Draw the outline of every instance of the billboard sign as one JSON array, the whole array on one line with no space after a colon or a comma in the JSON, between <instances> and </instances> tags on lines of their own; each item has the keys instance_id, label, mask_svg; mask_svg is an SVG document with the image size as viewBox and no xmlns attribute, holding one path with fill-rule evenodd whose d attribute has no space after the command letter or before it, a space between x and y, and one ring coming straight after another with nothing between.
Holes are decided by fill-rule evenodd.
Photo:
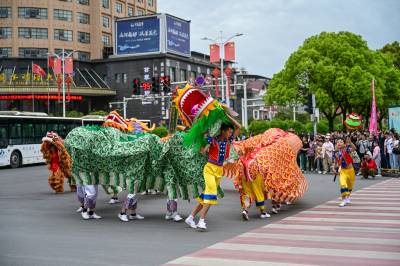
<instances>
[{"instance_id":1,"label":"billboard sign","mask_svg":"<svg viewBox=\"0 0 400 266\"><path fill-rule=\"evenodd\" d=\"M135 55L153 53L160 53L160 42L161 38L160 25L160 19L157 17L143 17L140 18L116 21L115 26L115 55L119 56L124 55Z\"/></svg>"},{"instance_id":2,"label":"billboard sign","mask_svg":"<svg viewBox=\"0 0 400 266\"><path fill-rule=\"evenodd\" d=\"M167 52L175 53L181 55L190 57L191 53L190 52L190 22L183 20L177 18L166 14L166 48Z\"/></svg>"}]
</instances>

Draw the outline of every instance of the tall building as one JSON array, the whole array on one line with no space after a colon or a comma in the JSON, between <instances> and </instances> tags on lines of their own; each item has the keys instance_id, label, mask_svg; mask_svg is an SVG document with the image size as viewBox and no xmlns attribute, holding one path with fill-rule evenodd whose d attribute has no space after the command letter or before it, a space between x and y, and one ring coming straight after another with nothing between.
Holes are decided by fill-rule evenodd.
<instances>
[{"instance_id":1,"label":"tall building","mask_svg":"<svg viewBox=\"0 0 400 266\"><path fill-rule=\"evenodd\" d=\"M100 59L112 53L112 29L114 19L124 17L157 13L157 0L0 0L0 57L39 58L45 58L48 53L59 53L63 47L67 51L76 50L75 58L81 60Z\"/></svg>"}]
</instances>

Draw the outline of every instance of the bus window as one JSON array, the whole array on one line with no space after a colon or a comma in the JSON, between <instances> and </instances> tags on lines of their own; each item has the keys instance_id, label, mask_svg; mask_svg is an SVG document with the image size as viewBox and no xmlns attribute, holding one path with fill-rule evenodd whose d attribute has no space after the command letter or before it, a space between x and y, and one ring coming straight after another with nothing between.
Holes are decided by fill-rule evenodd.
<instances>
[{"instance_id":1,"label":"bus window","mask_svg":"<svg viewBox=\"0 0 400 266\"><path fill-rule=\"evenodd\" d=\"M60 122L60 124L58 124L58 132L59 136L60 136L64 139L66 136L68 132L67 127L67 123L69 122Z\"/></svg>"},{"instance_id":2,"label":"bus window","mask_svg":"<svg viewBox=\"0 0 400 266\"><path fill-rule=\"evenodd\" d=\"M12 123L14 124L10 124L10 145L17 145L22 144L22 143L21 124L19 123Z\"/></svg>"},{"instance_id":3,"label":"bus window","mask_svg":"<svg viewBox=\"0 0 400 266\"><path fill-rule=\"evenodd\" d=\"M6 125L0 125L0 149L7 148L8 144L8 126Z\"/></svg>"},{"instance_id":4,"label":"bus window","mask_svg":"<svg viewBox=\"0 0 400 266\"><path fill-rule=\"evenodd\" d=\"M47 131L53 131L58 133L58 124L53 122L49 123L47 125Z\"/></svg>"},{"instance_id":5,"label":"bus window","mask_svg":"<svg viewBox=\"0 0 400 266\"><path fill-rule=\"evenodd\" d=\"M23 140L23 144L32 144L36 143L34 141L35 136L34 135L34 126L31 120L26 120L23 124L22 128Z\"/></svg>"},{"instance_id":6,"label":"bus window","mask_svg":"<svg viewBox=\"0 0 400 266\"><path fill-rule=\"evenodd\" d=\"M46 136L47 130L46 124L43 122L37 121L37 123L35 125L35 143L41 143L42 138L45 136Z\"/></svg>"}]
</instances>

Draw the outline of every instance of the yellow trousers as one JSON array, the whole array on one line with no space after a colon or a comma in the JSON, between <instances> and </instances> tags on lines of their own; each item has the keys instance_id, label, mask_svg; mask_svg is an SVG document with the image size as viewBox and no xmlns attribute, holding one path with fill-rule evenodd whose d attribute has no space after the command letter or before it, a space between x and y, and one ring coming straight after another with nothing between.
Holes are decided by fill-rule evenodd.
<instances>
[{"instance_id":1,"label":"yellow trousers","mask_svg":"<svg viewBox=\"0 0 400 266\"><path fill-rule=\"evenodd\" d=\"M222 177L223 171L223 167L208 162L204 167L203 173L205 181L205 189L201 195L197 198L198 202L202 204L217 204L217 189L220 183Z\"/></svg>"},{"instance_id":2,"label":"yellow trousers","mask_svg":"<svg viewBox=\"0 0 400 266\"><path fill-rule=\"evenodd\" d=\"M344 168L340 169L340 176L339 180L340 186L340 190L342 197L345 197L350 195L352 191L354 185L355 179L355 172L353 168Z\"/></svg>"},{"instance_id":3,"label":"yellow trousers","mask_svg":"<svg viewBox=\"0 0 400 266\"><path fill-rule=\"evenodd\" d=\"M250 207L250 202L255 201L256 205L256 207L260 209L262 212L265 208L264 203L265 199L264 194L264 182L263 178L261 174L259 174L254 181L251 182L247 181L246 177L244 176L241 177L241 181L243 190L245 194L245 195L241 197L241 204L243 209L248 209L246 208Z\"/></svg>"}]
</instances>

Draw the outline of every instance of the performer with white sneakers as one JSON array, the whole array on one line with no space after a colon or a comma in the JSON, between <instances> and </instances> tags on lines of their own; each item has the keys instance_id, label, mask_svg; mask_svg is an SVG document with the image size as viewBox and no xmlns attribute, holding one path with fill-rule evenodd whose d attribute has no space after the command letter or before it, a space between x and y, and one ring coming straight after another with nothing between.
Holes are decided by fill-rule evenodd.
<instances>
[{"instance_id":1,"label":"performer with white sneakers","mask_svg":"<svg viewBox=\"0 0 400 266\"><path fill-rule=\"evenodd\" d=\"M125 201L124 200L123 206L121 211L118 215L119 219L124 222L128 222L130 220L142 220L145 218L139 214L136 213L138 198L137 194L128 194Z\"/></svg>"},{"instance_id":2,"label":"performer with white sneakers","mask_svg":"<svg viewBox=\"0 0 400 266\"><path fill-rule=\"evenodd\" d=\"M183 220L183 219L179 214L177 211L178 206L177 199L173 199L175 200L167 200L167 212L165 218L167 220L172 220L176 222L179 222Z\"/></svg>"},{"instance_id":3,"label":"performer with white sneakers","mask_svg":"<svg viewBox=\"0 0 400 266\"><path fill-rule=\"evenodd\" d=\"M338 206L343 207L350 203L350 196L354 185L355 179L355 172L353 166L353 160L350 154L352 150L355 150L356 148L354 144L350 142L345 145L343 139L338 139L336 144L335 161L333 172L337 174L336 169L338 169L339 175L339 179L340 189L342 200Z\"/></svg>"},{"instance_id":4,"label":"performer with white sneakers","mask_svg":"<svg viewBox=\"0 0 400 266\"><path fill-rule=\"evenodd\" d=\"M83 219L87 220L92 219L101 219L102 217L98 215L94 212L96 204L96 202L98 191L98 186L96 185L78 185L77 188L77 198L81 205L77 212L80 212Z\"/></svg>"}]
</instances>

